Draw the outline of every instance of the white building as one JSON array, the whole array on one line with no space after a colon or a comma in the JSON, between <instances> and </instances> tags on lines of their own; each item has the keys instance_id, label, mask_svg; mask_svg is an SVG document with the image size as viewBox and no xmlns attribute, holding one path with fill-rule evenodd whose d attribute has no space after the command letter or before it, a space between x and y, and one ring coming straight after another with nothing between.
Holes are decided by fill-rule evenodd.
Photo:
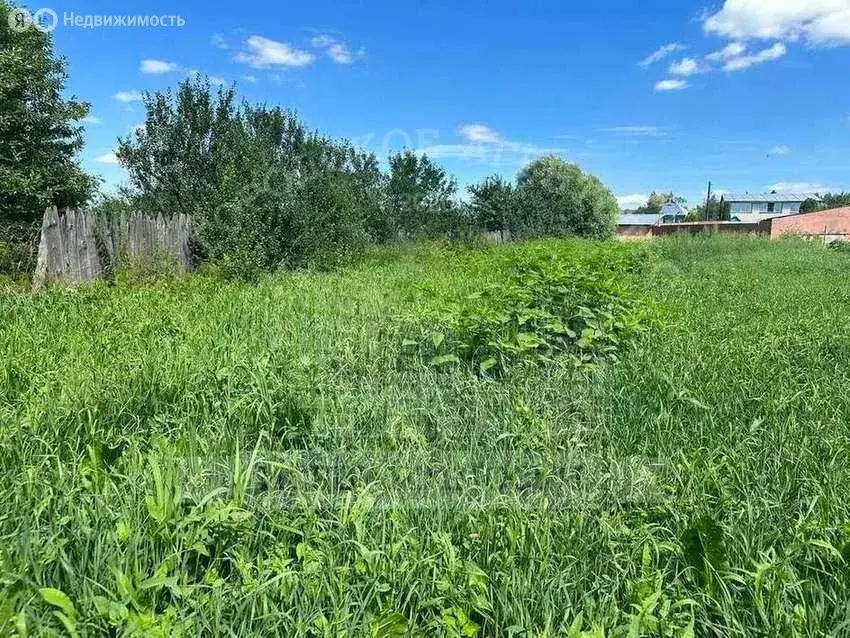
<instances>
[{"instance_id":1,"label":"white building","mask_svg":"<svg viewBox=\"0 0 850 638\"><path fill-rule=\"evenodd\" d=\"M724 194L721 200L730 204L730 220L735 221L753 223L779 216L795 214L800 212L801 205L806 199L818 198L818 194L794 192L773 192L761 194L751 193Z\"/></svg>"}]
</instances>

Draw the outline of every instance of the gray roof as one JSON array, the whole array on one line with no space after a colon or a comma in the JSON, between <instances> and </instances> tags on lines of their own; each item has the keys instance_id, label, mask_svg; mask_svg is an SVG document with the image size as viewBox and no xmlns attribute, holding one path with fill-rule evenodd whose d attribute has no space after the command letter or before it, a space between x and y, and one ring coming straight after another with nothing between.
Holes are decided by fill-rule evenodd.
<instances>
[{"instance_id":1,"label":"gray roof","mask_svg":"<svg viewBox=\"0 0 850 638\"><path fill-rule=\"evenodd\" d=\"M802 202L808 199L819 197L814 193L790 192L779 192L775 193L728 193L723 195L723 200L730 202Z\"/></svg>"},{"instance_id":2,"label":"gray roof","mask_svg":"<svg viewBox=\"0 0 850 638\"><path fill-rule=\"evenodd\" d=\"M656 214L621 214L617 225L655 225L660 221L661 216Z\"/></svg>"},{"instance_id":3,"label":"gray roof","mask_svg":"<svg viewBox=\"0 0 850 638\"><path fill-rule=\"evenodd\" d=\"M674 201L670 201L665 203L661 210L661 216L686 216L687 212L682 205Z\"/></svg>"}]
</instances>

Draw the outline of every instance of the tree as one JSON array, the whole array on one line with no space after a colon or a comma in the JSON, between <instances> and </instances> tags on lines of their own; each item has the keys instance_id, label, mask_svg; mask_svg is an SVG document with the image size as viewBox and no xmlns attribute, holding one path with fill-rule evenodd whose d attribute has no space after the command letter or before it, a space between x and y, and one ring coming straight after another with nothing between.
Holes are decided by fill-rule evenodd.
<instances>
[{"instance_id":1,"label":"tree","mask_svg":"<svg viewBox=\"0 0 850 638\"><path fill-rule=\"evenodd\" d=\"M457 190L456 182L426 155L408 150L389 156L390 174L387 186L387 197L390 214L398 231L405 236L414 237L418 235L439 236L456 230L461 214L454 200Z\"/></svg>"},{"instance_id":2,"label":"tree","mask_svg":"<svg viewBox=\"0 0 850 638\"><path fill-rule=\"evenodd\" d=\"M68 77L66 59L54 57L51 36L37 29L13 30L9 23L10 5L4 0L0 0L0 224L38 223L47 206L74 207L85 203L96 189L96 181L82 170L78 162L78 154L83 146L82 127L77 123L89 113L89 105L74 98L64 99L63 94Z\"/></svg>"},{"instance_id":3,"label":"tree","mask_svg":"<svg viewBox=\"0 0 850 638\"><path fill-rule=\"evenodd\" d=\"M556 156L547 156L535 160L520 172L517 183L517 204L516 235L523 237L558 236L578 236L592 238L608 238L614 235L619 214L619 208L616 198L597 178L583 173L577 165L571 164Z\"/></svg>"},{"instance_id":4,"label":"tree","mask_svg":"<svg viewBox=\"0 0 850 638\"><path fill-rule=\"evenodd\" d=\"M490 232L498 231L503 233L510 230L515 224L514 218L516 210L516 199L514 185L498 176L486 177L483 182L469 186L468 190L472 197L470 204L474 221L478 227Z\"/></svg>"},{"instance_id":5,"label":"tree","mask_svg":"<svg viewBox=\"0 0 850 638\"><path fill-rule=\"evenodd\" d=\"M252 275L261 270L306 265L326 266L347 258L367 240L366 224L380 218L382 177L375 156L357 151L349 144L333 142L308 131L295 116L278 107L236 106L233 89L221 89L214 95L207 80L182 81L175 94L169 91L145 96L147 115L144 127L120 142L116 156L129 173L135 207L145 212L169 215L180 213L192 216L198 232L197 256L226 264L237 275Z\"/></svg>"},{"instance_id":6,"label":"tree","mask_svg":"<svg viewBox=\"0 0 850 638\"><path fill-rule=\"evenodd\" d=\"M688 216L688 221L728 221L731 217L731 207L729 203L724 200L718 201L714 195L707 201L691 210Z\"/></svg>"},{"instance_id":7,"label":"tree","mask_svg":"<svg viewBox=\"0 0 850 638\"><path fill-rule=\"evenodd\" d=\"M803 213L814 212L836 208L850 206L850 192L843 192L841 193L828 193L822 196L818 199L814 198L809 198L802 203L800 211Z\"/></svg>"},{"instance_id":8,"label":"tree","mask_svg":"<svg viewBox=\"0 0 850 638\"><path fill-rule=\"evenodd\" d=\"M684 205L686 201L685 197L676 196L673 192L663 193L652 192L646 204L638 208L633 212L636 214L648 214L659 215L664 205L670 201Z\"/></svg>"}]
</instances>

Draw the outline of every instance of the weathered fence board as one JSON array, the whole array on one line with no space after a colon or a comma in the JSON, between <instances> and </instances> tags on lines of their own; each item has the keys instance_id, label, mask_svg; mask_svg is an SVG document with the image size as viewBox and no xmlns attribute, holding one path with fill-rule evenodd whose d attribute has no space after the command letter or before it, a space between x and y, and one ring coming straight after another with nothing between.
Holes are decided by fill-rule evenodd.
<instances>
[{"instance_id":1,"label":"weathered fence board","mask_svg":"<svg viewBox=\"0 0 850 638\"><path fill-rule=\"evenodd\" d=\"M119 264L167 259L178 272L187 272L191 267L191 248L192 226L190 218L183 215L168 217L137 214L112 218L103 218L90 213L70 209L61 211L54 207L46 210L43 220L37 263L33 284L36 289L57 281L75 283L93 280L113 271Z\"/></svg>"}]
</instances>

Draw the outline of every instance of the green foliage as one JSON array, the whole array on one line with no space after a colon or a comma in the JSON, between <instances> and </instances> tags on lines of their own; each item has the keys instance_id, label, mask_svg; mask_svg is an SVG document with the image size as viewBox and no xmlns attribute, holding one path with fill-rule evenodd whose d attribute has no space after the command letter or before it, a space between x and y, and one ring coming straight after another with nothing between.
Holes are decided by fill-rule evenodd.
<instances>
[{"instance_id":1,"label":"green foliage","mask_svg":"<svg viewBox=\"0 0 850 638\"><path fill-rule=\"evenodd\" d=\"M850 206L850 193L844 192L839 193L827 193L817 199L813 198L806 199L801 205L801 213L806 213Z\"/></svg>"},{"instance_id":2,"label":"green foliage","mask_svg":"<svg viewBox=\"0 0 850 638\"><path fill-rule=\"evenodd\" d=\"M576 236L590 238L608 238L614 235L619 212L617 201L611 193L597 178L583 173L579 167L554 156L548 156L533 161L519 173L517 184L517 224L516 235L523 238Z\"/></svg>"},{"instance_id":3,"label":"green foliage","mask_svg":"<svg viewBox=\"0 0 850 638\"><path fill-rule=\"evenodd\" d=\"M447 306L426 322L430 333L421 343L411 341L431 364L439 367L462 361L477 372L501 374L517 363L545 364L565 355L574 367L588 370L597 369L601 362L615 363L629 343L646 329L647 311L617 282L624 274L615 260L594 271L586 267L571 267L558 260L557 254L543 252L529 255L519 262L508 277Z\"/></svg>"},{"instance_id":4,"label":"green foliage","mask_svg":"<svg viewBox=\"0 0 850 638\"><path fill-rule=\"evenodd\" d=\"M471 185L468 189L472 198L470 204L474 221L477 227L490 232L497 231L508 232L517 225L515 220L517 201L514 188L512 184L498 176L490 176L479 184Z\"/></svg>"},{"instance_id":5,"label":"green foliage","mask_svg":"<svg viewBox=\"0 0 850 638\"><path fill-rule=\"evenodd\" d=\"M685 204L686 200L682 197L676 196L673 192L663 193L652 192L646 204L643 205L634 210L634 214L648 214L659 215L664 205L668 202L672 201L681 204Z\"/></svg>"},{"instance_id":6,"label":"green foliage","mask_svg":"<svg viewBox=\"0 0 850 638\"><path fill-rule=\"evenodd\" d=\"M540 636L842 636L850 597L850 516L847 425L850 417L850 300L846 292L847 256L812 242L717 236L669 238L650 244L557 240L466 250L431 243L371 248L368 261L333 273L281 272L250 285L200 276L151 283L0 294L0 635L173 635ZM544 365L509 365L499 376L475 374L465 365L412 365L399 351L409 323L506 282L553 299L561 274L570 288L574 273L596 295L601 281L652 307L658 328L637 335L618 353L619 363L577 375L568 353Z\"/></svg>"},{"instance_id":7,"label":"green foliage","mask_svg":"<svg viewBox=\"0 0 850 638\"><path fill-rule=\"evenodd\" d=\"M0 224L0 276L16 282L27 282L35 269L41 224L33 222L15 222L8 221Z\"/></svg>"},{"instance_id":8,"label":"green foliage","mask_svg":"<svg viewBox=\"0 0 850 638\"><path fill-rule=\"evenodd\" d=\"M117 155L130 174L133 207L154 214L189 214L197 224L199 257L221 262L229 272L250 277L263 270L307 265L326 266L345 261L367 241L367 231L382 214L381 176L375 157L309 133L295 116L278 108L236 106L233 89L221 89L215 96L207 82L185 80L174 94L166 92L145 97L147 115L145 126L120 142Z\"/></svg>"},{"instance_id":9,"label":"green foliage","mask_svg":"<svg viewBox=\"0 0 850 638\"><path fill-rule=\"evenodd\" d=\"M405 238L426 237L439 237L450 235L460 227L461 212L454 199L457 191L456 182L426 155L407 150L390 156L389 160L390 174L387 185L387 199L393 225L391 230Z\"/></svg>"},{"instance_id":10,"label":"green foliage","mask_svg":"<svg viewBox=\"0 0 850 638\"><path fill-rule=\"evenodd\" d=\"M67 62L61 58L54 58L51 36L33 28L22 31L11 30L9 22L10 5L4 0L0 0L0 186L0 226L13 222L40 222L47 205L77 206L89 200L96 183L78 165L78 154L83 145L82 128L76 123L89 113L89 105L74 98L64 99L63 94L67 80Z\"/></svg>"},{"instance_id":11,"label":"green foliage","mask_svg":"<svg viewBox=\"0 0 850 638\"><path fill-rule=\"evenodd\" d=\"M709 200L691 210L688 216L688 221L728 221L731 217L731 207L730 203L724 200L719 201L713 194Z\"/></svg>"}]
</instances>

